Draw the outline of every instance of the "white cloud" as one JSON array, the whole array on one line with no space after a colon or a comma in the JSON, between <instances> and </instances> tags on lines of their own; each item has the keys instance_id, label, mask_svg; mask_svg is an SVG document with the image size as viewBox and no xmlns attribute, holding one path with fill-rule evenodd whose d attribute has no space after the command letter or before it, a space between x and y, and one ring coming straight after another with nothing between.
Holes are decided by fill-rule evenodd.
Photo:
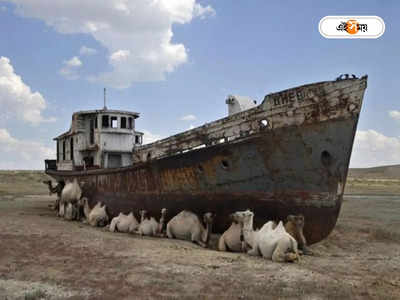
<instances>
[{"instance_id":1,"label":"white cloud","mask_svg":"<svg viewBox=\"0 0 400 300\"><path fill-rule=\"evenodd\" d=\"M40 143L32 141L19 140L11 136L9 132L5 128L0 128L0 154L2 158L7 157L7 159L0 160L0 169L44 169L44 159L54 159L56 155L55 149L47 147Z\"/></svg>"},{"instance_id":2,"label":"white cloud","mask_svg":"<svg viewBox=\"0 0 400 300\"><path fill-rule=\"evenodd\" d=\"M400 120L400 111L392 110L390 111L389 112L389 116L394 119L396 120Z\"/></svg>"},{"instance_id":3,"label":"white cloud","mask_svg":"<svg viewBox=\"0 0 400 300\"><path fill-rule=\"evenodd\" d=\"M36 125L43 122L52 122L56 119L54 118L47 119L42 116L42 112L46 109L47 105L45 100L39 92L32 92L29 86L24 83L20 76L16 74L12 65L7 57L0 57L0 105L1 109L0 114L6 118L15 116L20 120Z\"/></svg>"},{"instance_id":4,"label":"white cloud","mask_svg":"<svg viewBox=\"0 0 400 300\"><path fill-rule=\"evenodd\" d=\"M90 35L109 51L110 56L123 49L130 52L123 64L110 60L112 71L90 77L117 88L125 88L138 81L156 81L165 79L166 74L173 71L187 61L187 51L183 43L172 43L173 31L173 24L186 24L196 17L202 18L216 13L211 6L203 7L194 0L101 0L70 0L66 1L34 0L7 0L16 4L18 13L23 16L36 18L44 20L48 26L54 27L58 31L62 33L82 33Z\"/></svg>"},{"instance_id":5,"label":"white cloud","mask_svg":"<svg viewBox=\"0 0 400 300\"><path fill-rule=\"evenodd\" d=\"M77 70L82 66L82 63L80 59L76 56L75 56L70 59L63 62L63 64L64 66L60 69L59 73L67 79L72 80L78 79L79 77Z\"/></svg>"},{"instance_id":6,"label":"white cloud","mask_svg":"<svg viewBox=\"0 0 400 300\"><path fill-rule=\"evenodd\" d=\"M357 131L352 154L350 166L353 167L369 167L385 165L400 164L400 137L388 137L374 130L367 130L365 131Z\"/></svg>"},{"instance_id":7,"label":"white cloud","mask_svg":"<svg viewBox=\"0 0 400 300\"><path fill-rule=\"evenodd\" d=\"M116 51L110 55L110 63L113 64L126 61L130 55L130 51L128 50L119 50L117 51Z\"/></svg>"},{"instance_id":8,"label":"white cloud","mask_svg":"<svg viewBox=\"0 0 400 300\"><path fill-rule=\"evenodd\" d=\"M84 46L82 46L79 51L80 55L84 55L88 56L90 55L94 55L98 52L96 51L98 50Z\"/></svg>"},{"instance_id":9,"label":"white cloud","mask_svg":"<svg viewBox=\"0 0 400 300\"><path fill-rule=\"evenodd\" d=\"M194 7L194 15L195 17L199 16L202 20L203 19L208 16L214 16L216 15L216 11L209 5L205 7L201 6L201 5L196 3Z\"/></svg>"},{"instance_id":10,"label":"white cloud","mask_svg":"<svg viewBox=\"0 0 400 300\"><path fill-rule=\"evenodd\" d=\"M197 117L195 115L191 114L187 115L186 115L180 118L180 120L185 121L193 121L197 119Z\"/></svg>"},{"instance_id":11,"label":"white cloud","mask_svg":"<svg viewBox=\"0 0 400 300\"><path fill-rule=\"evenodd\" d=\"M80 60L77 56L72 57L70 60L64 62L66 66L71 67L78 67L82 66L82 62Z\"/></svg>"},{"instance_id":12,"label":"white cloud","mask_svg":"<svg viewBox=\"0 0 400 300\"><path fill-rule=\"evenodd\" d=\"M143 139L143 144L148 144L158 140L162 139L162 136L160 135L154 134L147 130L142 130L143 134L144 132Z\"/></svg>"}]
</instances>

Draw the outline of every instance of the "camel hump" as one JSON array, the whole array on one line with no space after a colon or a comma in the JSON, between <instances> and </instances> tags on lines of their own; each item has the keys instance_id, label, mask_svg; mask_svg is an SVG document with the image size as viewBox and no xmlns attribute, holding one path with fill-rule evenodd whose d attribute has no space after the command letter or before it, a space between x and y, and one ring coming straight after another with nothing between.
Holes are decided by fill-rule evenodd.
<instances>
[{"instance_id":1,"label":"camel hump","mask_svg":"<svg viewBox=\"0 0 400 300\"><path fill-rule=\"evenodd\" d=\"M285 229L282 221L279 221L279 222L275 229L277 231L286 232L286 231Z\"/></svg>"}]
</instances>

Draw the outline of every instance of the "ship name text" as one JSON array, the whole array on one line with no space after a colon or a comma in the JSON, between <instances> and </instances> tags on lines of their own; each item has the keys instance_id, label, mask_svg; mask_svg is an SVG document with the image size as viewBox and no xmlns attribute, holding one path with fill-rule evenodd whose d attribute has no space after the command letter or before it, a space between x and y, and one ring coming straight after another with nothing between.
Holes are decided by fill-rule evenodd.
<instances>
[{"instance_id":1,"label":"ship name text","mask_svg":"<svg viewBox=\"0 0 400 300\"><path fill-rule=\"evenodd\" d=\"M272 95L271 96L272 103L274 107L286 106L287 105L297 102L300 104L305 100L310 98L323 96L324 92L323 88L320 86L321 87L305 88L301 88L288 90L283 92Z\"/></svg>"}]
</instances>

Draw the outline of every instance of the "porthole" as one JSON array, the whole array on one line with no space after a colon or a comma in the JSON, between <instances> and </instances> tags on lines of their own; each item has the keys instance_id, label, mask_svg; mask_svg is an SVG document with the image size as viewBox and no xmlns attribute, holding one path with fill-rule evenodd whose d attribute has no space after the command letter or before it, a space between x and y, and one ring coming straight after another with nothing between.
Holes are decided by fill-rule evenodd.
<instances>
[{"instance_id":1,"label":"porthole","mask_svg":"<svg viewBox=\"0 0 400 300\"><path fill-rule=\"evenodd\" d=\"M221 167L224 169L228 169L229 167L229 162L226 160L222 160L221 163Z\"/></svg>"},{"instance_id":2,"label":"porthole","mask_svg":"<svg viewBox=\"0 0 400 300\"><path fill-rule=\"evenodd\" d=\"M332 163L333 159L331 155L328 151L324 150L323 152L322 150L321 157L321 162L324 166L329 167Z\"/></svg>"},{"instance_id":3,"label":"porthole","mask_svg":"<svg viewBox=\"0 0 400 300\"><path fill-rule=\"evenodd\" d=\"M267 127L268 125L268 121L265 119L261 120L260 123L261 127Z\"/></svg>"}]
</instances>

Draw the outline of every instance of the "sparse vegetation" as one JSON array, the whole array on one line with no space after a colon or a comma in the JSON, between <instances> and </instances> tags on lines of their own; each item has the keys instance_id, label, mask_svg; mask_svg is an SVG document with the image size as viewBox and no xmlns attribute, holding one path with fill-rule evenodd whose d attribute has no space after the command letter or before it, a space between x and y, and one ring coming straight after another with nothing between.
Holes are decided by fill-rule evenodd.
<instances>
[{"instance_id":1,"label":"sparse vegetation","mask_svg":"<svg viewBox=\"0 0 400 300\"><path fill-rule=\"evenodd\" d=\"M38 289L25 293L24 299L27 300L37 300L46 299L46 292L41 290L42 289Z\"/></svg>"}]
</instances>

